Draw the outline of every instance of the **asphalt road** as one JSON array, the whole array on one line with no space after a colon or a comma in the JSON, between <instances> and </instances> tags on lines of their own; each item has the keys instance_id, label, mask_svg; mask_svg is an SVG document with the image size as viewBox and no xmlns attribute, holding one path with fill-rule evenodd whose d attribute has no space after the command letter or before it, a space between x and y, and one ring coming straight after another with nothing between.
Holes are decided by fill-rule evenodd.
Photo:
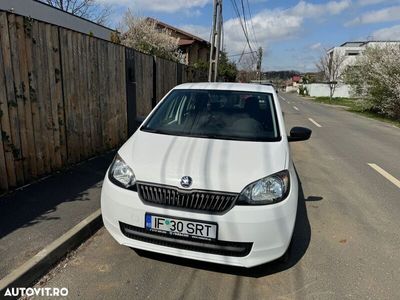
<instances>
[{"instance_id":1,"label":"asphalt road","mask_svg":"<svg viewBox=\"0 0 400 300\"><path fill-rule=\"evenodd\" d=\"M79 248L75 254L46 276L45 287L68 287L70 299L267 299L400 299L400 186L395 185L400 178L400 129L347 112L342 109L314 103L292 94L281 94L281 103L285 116L287 131L294 125L310 127L313 131L312 139L307 142L295 143L291 145L296 168L302 184L300 193L298 218L294 238L294 251L289 262L285 264L271 263L249 270L216 265L136 251L119 245L103 229Z\"/></svg>"}]
</instances>

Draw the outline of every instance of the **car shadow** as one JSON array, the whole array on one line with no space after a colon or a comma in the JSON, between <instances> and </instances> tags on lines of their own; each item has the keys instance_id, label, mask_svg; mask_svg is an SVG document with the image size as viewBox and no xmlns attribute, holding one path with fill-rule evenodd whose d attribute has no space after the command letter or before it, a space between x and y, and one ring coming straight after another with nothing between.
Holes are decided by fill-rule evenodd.
<instances>
[{"instance_id":1,"label":"car shadow","mask_svg":"<svg viewBox=\"0 0 400 300\"><path fill-rule=\"evenodd\" d=\"M292 246L290 253L289 259L285 262L274 261L258 266L249 269L238 267L221 265L166 255L137 249L132 249L140 256L148 259L160 261L171 264L179 265L192 268L240 276L258 278L281 272L295 266L301 259L307 251L311 237L311 229L307 214L306 201L318 201L324 198L317 196L311 196L305 199L300 177L297 175L299 183L299 195L296 221L293 235Z\"/></svg>"}]
</instances>

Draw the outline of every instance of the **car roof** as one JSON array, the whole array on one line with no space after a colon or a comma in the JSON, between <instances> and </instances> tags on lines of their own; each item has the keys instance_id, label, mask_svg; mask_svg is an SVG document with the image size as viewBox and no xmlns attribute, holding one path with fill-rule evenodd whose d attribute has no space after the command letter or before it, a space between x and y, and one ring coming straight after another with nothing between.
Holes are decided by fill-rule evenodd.
<instances>
[{"instance_id":1,"label":"car roof","mask_svg":"<svg viewBox=\"0 0 400 300\"><path fill-rule=\"evenodd\" d=\"M178 89L211 90L223 90L242 91L255 92L270 93L274 93L275 91L274 87L269 85L254 84L248 83L235 83L215 82L209 83L211 82L202 82L198 83L186 83L178 85L173 89Z\"/></svg>"}]
</instances>

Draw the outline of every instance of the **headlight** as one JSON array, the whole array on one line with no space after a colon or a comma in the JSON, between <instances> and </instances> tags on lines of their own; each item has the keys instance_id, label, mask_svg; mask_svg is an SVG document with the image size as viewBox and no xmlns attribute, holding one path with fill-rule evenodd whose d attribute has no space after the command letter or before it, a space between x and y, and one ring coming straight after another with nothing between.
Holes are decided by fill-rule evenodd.
<instances>
[{"instance_id":1,"label":"headlight","mask_svg":"<svg viewBox=\"0 0 400 300\"><path fill-rule=\"evenodd\" d=\"M121 157L117 154L114 159L110 167L109 174L109 179L115 184L121 187L129 189L130 188L134 187L136 183L136 179L134 173L131 168L127 165Z\"/></svg>"},{"instance_id":2,"label":"headlight","mask_svg":"<svg viewBox=\"0 0 400 300\"><path fill-rule=\"evenodd\" d=\"M289 192L290 183L289 172L286 170L279 172L261 179L252 183L245 187L239 196L237 204L248 205L262 205L276 203L281 201L286 198Z\"/></svg>"}]
</instances>

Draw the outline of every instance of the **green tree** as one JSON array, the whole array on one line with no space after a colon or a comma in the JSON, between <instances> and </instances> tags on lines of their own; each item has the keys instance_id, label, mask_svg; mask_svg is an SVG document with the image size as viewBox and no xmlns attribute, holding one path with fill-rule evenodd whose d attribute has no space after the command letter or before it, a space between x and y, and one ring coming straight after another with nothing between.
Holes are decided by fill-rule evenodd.
<instances>
[{"instance_id":1,"label":"green tree","mask_svg":"<svg viewBox=\"0 0 400 300\"><path fill-rule=\"evenodd\" d=\"M400 45L387 45L383 47L369 47L362 55L357 58L355 65L347 68L344 77L345 82L351 85L355 94L360 97L363 101L365 108L396 119L400 119Z\"/></svg>"},{"instance_id":2,"label":"green tree","mask_svg":"<svg viewBox=\"0 0 400 300\"><path fill-rule=\"evenodd\" d=\"M238 71L235 63L229 60L226 52L221 50L220 54L218 68L218 77L221 81L230 82L234 82L236 79ZM195 68L204 72L208 72L209 68L209 62L203 61L197 61L194 65Z\"/></svg>"},{"instance_id":3,"label":"green tree","mask_svg":"<svg viewBox=\"0 0 400 300\"><path fill-rule=\"evenodd\" d=\"M236 79L238 71L235 63L229 60L229 59L226 52L221 50L220 55L218 69L218 77L223 79L224 81L229 82L234 82Z\"/></svg>"}]
</instances>

